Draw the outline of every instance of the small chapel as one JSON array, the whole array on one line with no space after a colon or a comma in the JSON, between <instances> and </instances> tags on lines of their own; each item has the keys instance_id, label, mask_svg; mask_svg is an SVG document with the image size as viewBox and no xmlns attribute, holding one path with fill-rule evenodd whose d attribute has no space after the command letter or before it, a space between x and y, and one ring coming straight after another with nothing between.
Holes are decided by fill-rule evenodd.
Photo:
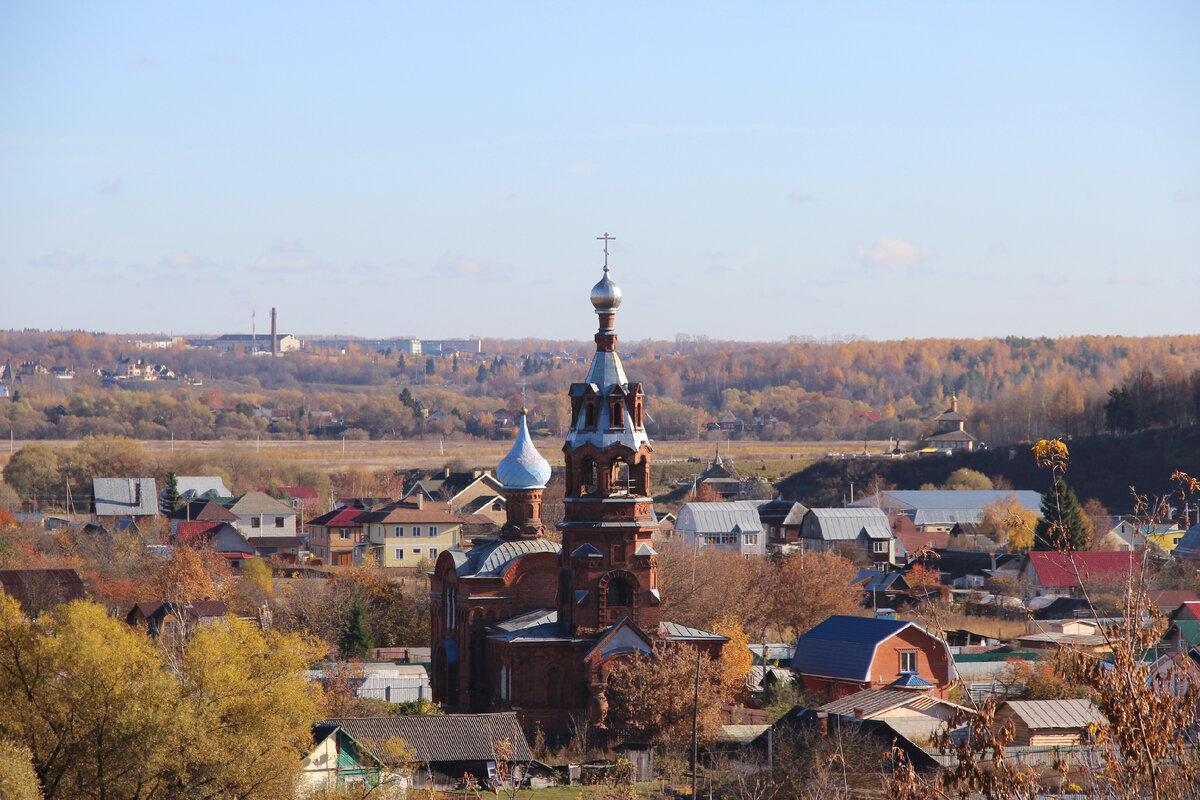
<instances>
[{"instance_id":1,"label":"small chapel","mask_svg":"<svg viewBox=\"0 0 1200 800\"><path fill-rule=\"evenodd\" d=\"M566 473L563 521L557 526L562 544L548 537L541 520L542 496L552 468L532 443L524 409L519 418L514 445L495 471L506 502L506 521L495 538L476 539L469 551L453 550L440 553L430 578L433 699L461 712L515 711L526 730L540 728L549 735L567 733L574 719L584 714L594 727L605 728L608 705L605 694L608 675L617 664L635 654L652 654L657 643L674 642L699 648L716 658L728 638L661 619L657 554L651 542L658 525L649 491L652 448L644 427L644 393L640 384L629 382L616 349L615 317L623 294L610 277L606 251L603 277L592 289L590 299L598 318L595 353L585 380L570 385L570 426L563 449Z\"/></svg>"}]
</instances>

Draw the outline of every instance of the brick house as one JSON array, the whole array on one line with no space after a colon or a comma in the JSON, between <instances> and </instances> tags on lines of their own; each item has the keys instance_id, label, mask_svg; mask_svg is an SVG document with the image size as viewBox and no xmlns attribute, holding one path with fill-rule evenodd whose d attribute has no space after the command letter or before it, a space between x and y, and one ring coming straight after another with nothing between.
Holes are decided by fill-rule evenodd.
<instances>
[{"instance_id":1,"label":"brick house","mask_svg":"<svg viewBox=\"0 0 1200 800\"><path fill-rule=\"evenodd\" d=\"M945 641L914 623L892 619L834 615L799 637L792 662L792 669L803 682L806 689L831 699L837 699L865 689L899 688L922 691L940 698L946 698L952 681L957 677L951 656Z\"/></svg>"}]
</instances>

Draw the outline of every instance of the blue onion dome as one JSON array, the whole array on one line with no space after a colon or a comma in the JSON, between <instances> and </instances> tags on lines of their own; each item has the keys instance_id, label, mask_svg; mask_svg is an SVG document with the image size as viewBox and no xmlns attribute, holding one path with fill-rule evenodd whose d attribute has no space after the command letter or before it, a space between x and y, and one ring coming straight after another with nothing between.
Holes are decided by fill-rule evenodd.
<instances>
[{"instance_id":1,"label":"blue onion dome","mask_svg":"<svg viewBox=\"0 0 1200 800\"><path fill-rule=\"evenodd\" d=\"M592 288L590 296L591 302L597 311L615 311L620 305L622 301L622 290L609 278L609 269L606 265L603 278Z\"/></svg>"},{"instance_id":2,"label":"blue onion dome","mask_svg":"<svg viewBox=\"0 0 1200 800\"><path fill-rule=\"evenodd\" d=\"M520 489L544 488L551 475L551 467L547 460L537 451L528 432L526 411L522 409L516 438L510 451L497 467L497 478L505 488Z\"/></svg>"}]
</instances>

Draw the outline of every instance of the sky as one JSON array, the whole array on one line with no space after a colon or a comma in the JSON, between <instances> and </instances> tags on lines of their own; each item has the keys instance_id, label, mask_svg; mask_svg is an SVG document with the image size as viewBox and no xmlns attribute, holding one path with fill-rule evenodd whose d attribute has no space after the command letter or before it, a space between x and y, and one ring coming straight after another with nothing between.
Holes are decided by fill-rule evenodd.
<instances>
[{"instance_id":1,"label":"sky","mask_svg":"<svg viewBox=\"0 0 1200 800\"><path fill-rule=\"evenodd\" d=\"M876 339L1098 334L1145 335L1196 333L1200 290L1200 3L1192 2L435 2L0 2L0 327L193 334L263 330L277 306L281 332L364 336L590 339L596 323L586 296L604 264L600 234L611 233L609 265L626 298L616 322L623 341L691 335L758 341L853 335Z\"/></svg>"}]
</instances>

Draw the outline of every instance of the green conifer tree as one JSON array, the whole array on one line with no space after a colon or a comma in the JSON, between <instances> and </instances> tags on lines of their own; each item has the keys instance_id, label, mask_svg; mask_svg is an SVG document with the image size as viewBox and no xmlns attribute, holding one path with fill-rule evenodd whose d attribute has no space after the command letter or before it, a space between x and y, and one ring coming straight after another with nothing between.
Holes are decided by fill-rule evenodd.
<instances>
[{"instance_id":1,"label":"green conifer tree","mask_svg":"<svg viewBox=\"0 0 1200 800\"><path fill-rule=\"evenodd\" d=\"M1034 531L1034 550L1086 550L1091 548L1091 528L1076 495L1061 476L1056 476L1054 491L1044 493L1040 511L1041 517Z\"/></svg>"},{"instance_id":2,"label":"green conifer tree","mask_svg":"<svg viewBox=\"0 0 1200 800\"><path fill-rule=\"evenodd\" d=\"M370 658L373 647L373 639L366 620L365 611L361 602L356 600L352 606L350 616L343 630L339 644L343 659L355 658L363 660Z\"/></svg>"},{"instance_id":3,"label":"green conifer tree","mask_svg":"<svg viewBox=\"0 0 1200 800\"><path fill-rule=\"evenodd\" d=\"M178 490L178 476L173 470L168 473L167 480L167 487L164 492L162 503L164 509L168 512L175 511L183 505L184 501Z\"/></svg>"}]
</instances>

